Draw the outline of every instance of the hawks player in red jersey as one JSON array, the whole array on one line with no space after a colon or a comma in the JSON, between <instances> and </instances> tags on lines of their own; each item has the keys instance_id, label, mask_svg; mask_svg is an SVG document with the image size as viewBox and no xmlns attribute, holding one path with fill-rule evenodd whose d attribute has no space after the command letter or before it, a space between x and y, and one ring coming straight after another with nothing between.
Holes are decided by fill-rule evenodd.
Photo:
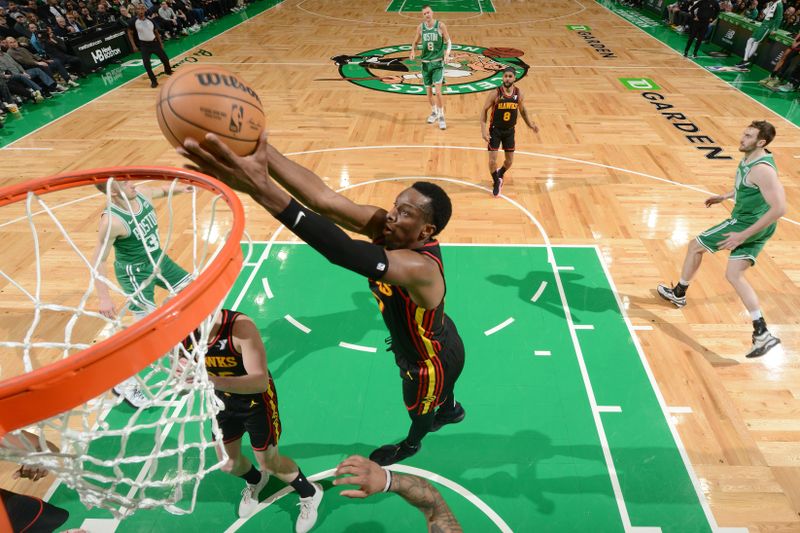
<instances>
[{"instance_id":1,"label":"hawks player in red jersey","mask_svg":"<svg viewBox=\"0 0 800 533\"><path fill-rule=\"evenodd\" d=\"M512 167L515 148L515 128L518 111L526 123L533 131L538 133L538 126L529 119L523 100L522 90L515 86L516 76L514 67L506 67L503 72L503 85L487 96L481 115L482 138L488 143L489 157L489 168L493 182L493 195L498 197L501 191L505 172ZM505 158L503 166L497 169L497 152L501 144L505 153ZM491 121L488 128L486 120L488 111L491 115Z\"/></svg>"},{"instance_id":2,"label":"hawks player in red jersey","mask_svg":"<svg viewBox=\"0 0 800 533\"><path fill-rule=\"evenodd\" d=\"M433 183L417 182L400 194L389 210L355 203L328 187L319 176L285 157L267 142L266 134L262 135L256 150L251 156L240 157L233 153L215 135L207 134L202 147L194 140L187 140L179 152L193 161L205 172L216 176L238 190L245 192L331 262L367 277L391 335L391 346L403 380L403 394L411 423L407 437L399 443L382 446L372 452L369 458L383 466L403 460L417 453L426 434L448 424L462 421L466 413L454 396L454 387L464 365L464 346L454 324L444 312L446 288L442 260L436 235L444 229L452 212L451 202L445 191ZM371 238L372 242L352 239L335 224ZM304 207L271 180L270 175L308 207Z\"/></svg>"},{"instance_id":3,"label":"hawks player in red jersey","mask_svg":"<svg viewBox=\"0 0 800 533\"><path fill-rule=\"evenodd\" d=\"M272 377L267 367L266 351L257 327L249 317L241 313L223 309L217 315L209 337L205 355L205 364L208 375L225 407L217 416L218 423L229 460L223 465L222 470L245 480L246 484L238 510L239 516L243 518L252 514L259 502L258 495L268 482L269 472L293 487L300 496L300 512L296 524L296 533L305 533L312 528L317 518L317 510L323 495L322 486L308 481L293 460L278 453L278 442L281 431L277 394ZM241 439L247 431L260 471L242 454Z\"/></svg>"}]
</instances>

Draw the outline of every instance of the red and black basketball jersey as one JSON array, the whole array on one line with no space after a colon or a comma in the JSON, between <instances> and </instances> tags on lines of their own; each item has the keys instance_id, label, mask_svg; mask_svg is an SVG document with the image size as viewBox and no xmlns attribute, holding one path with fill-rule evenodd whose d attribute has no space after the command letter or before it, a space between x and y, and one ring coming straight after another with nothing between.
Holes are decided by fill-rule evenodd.
<instances>
[{"instance_id":1,"label":"red and black basketball jersey","mask_svg":"<svg viewBox=\"0 0 800 533\"><path fill-rule=\"evenodd\" d=\"M444 297L438 306L432 309L425 309L414 303L407 290L402 287L370 279L369 283L371 291L377 300L385 323L391 335L391 348L395 353L396 362L403 370L416 369L423 369L433 361L438 367L438 357L443 347L447 347L446 339L452 332L452 323L446 316L444 310ZM433 241L413 251L426 255L435 260L444 279L442 258L438 241Z\"/></svg>"},{"instance_id":2,"label":"red and black basketball jersey","mask_svg":"<svg viewBox=\"0 0 800 533\"><path fill-rule=\"evenodd\" d=\"M509 129L515 126L517 119L519 103L519 91L516 86L512 87L512 91L510 95L505 93L502 86L497 89L496 98L492 113L491 127L502 129Z\"/></svg>"},{"instance_id":3,"label":"red and black basketball jersey","mask_svg":"<svg viewBox=\"0 0 800 533\"><path fill-rule=\"evenodd\" d=\"M222 319L221 325L216 335L208 341L207 350L205 357L205 364L208 374L223 377L231 377L248 375L243 360L242 354L237 351L233 344L233 329L235 321L242 313L221 309ZM274 389L271 375L269 375L269 389L263 393L247 394L241 394L219 391L215 392L218 397L227 403L232 400L239 404L247 404L251 406L269 404L270 399L267 397Z\"/></svg>"}]
</instances>

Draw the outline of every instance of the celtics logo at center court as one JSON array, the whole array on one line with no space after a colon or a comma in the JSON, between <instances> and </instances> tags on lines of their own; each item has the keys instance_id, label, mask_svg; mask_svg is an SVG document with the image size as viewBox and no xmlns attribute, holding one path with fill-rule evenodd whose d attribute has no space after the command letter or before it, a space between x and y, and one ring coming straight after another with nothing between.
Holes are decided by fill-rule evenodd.
<instances>
[{"instance_id":1,"label":"celtics logo at center court","mask_svg":"<svg viewBox=\"0 0 800 533\"><path fill-rule=\"evenodd\" d=\"M409 60L410 45L397 45L367 51L354 55L341 55L331 58L338 66L342 79L363 87L375 90L405 94L425 95L425 89L422 84L421 63L418 58ZM502 70L509 66L514 67L518 80L526 75L529 67L521 58L523 52L517 49L496 47L487 48L453 43L449 61L445 66L445 83L442 90L443 95L475 93L494 89L502 85Z\"/></svg>"}]
</instances>

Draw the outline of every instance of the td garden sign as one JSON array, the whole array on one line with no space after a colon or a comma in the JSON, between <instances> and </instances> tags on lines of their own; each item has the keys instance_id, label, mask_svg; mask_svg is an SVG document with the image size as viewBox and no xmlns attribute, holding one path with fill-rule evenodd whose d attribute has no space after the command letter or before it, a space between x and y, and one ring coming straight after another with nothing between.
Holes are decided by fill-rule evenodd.
<instances>
[{"instance_id":1,"label":"td garden sign","mask_svg":"<svg viewBox=\"0 0 800 533\"><path fill-rule=\"evenodd\" d=\"M339 68L341 79L363 87L380 91L416 95L425 95L425 89L422 84L421 63L417 56L413 61L409 59L410 45L405 44L380 48L359 53L355 55L339 55L331 58ZM501 47L493 47L487 48L453 43L449 60L445 67L445 81L442 91L443 95L475 93L494 89L502 85L502 70L509 66L514 67L518 81L527 74L529 67L520 57L525 53L517 49Z\"/></svg>"}]
</instances>

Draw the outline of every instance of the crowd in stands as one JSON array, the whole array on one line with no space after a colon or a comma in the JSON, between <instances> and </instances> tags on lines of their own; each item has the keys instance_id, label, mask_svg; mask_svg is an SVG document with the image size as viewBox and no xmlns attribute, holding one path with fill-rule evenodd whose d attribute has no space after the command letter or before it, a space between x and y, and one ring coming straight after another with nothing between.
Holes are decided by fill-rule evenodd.
<instances>
[{"instance_id":1,"label":"crowd in stands","mask_svg":"<svg viewBox=\"0 0 800 533\"><path fill-rule=\"evenodd\" d=\"M90 73L78 57L74 54L70 45L71 38L102 28L116 25L127 28L133 22L137 5L144 5L149 19L155 24L166 39L176 39L197 31L203 26L232 12L238 12L246 7L245 0L162 0L97 0L0 0L0 92L0 128L7 112L16 112L19 106L37 103L78 86L78 80Z\"/></svg>"},{"instance_id":2,"label":"crowd in stands","mask_svg":"<svg viewBox=\"0 0 800 533\"><path fill-rule=\"evenodd\" d=\"M780 92L792 92L800 89L800 0L776 0L782 2L783 16L779 29L795 36L791 46L776 65L771 74L759 82L764 86ZM703 0L677 0L665 6L664 21L680 33L690 33L697 5ZM732 13L759 23L763 22L768 5L773 0L712 0L722 13ZM620 0L621 4L632 7L642 8L642 0ZM703 40L708 41L713 33L717 20L711 20Z\"/></svg>"}]
</instances>

